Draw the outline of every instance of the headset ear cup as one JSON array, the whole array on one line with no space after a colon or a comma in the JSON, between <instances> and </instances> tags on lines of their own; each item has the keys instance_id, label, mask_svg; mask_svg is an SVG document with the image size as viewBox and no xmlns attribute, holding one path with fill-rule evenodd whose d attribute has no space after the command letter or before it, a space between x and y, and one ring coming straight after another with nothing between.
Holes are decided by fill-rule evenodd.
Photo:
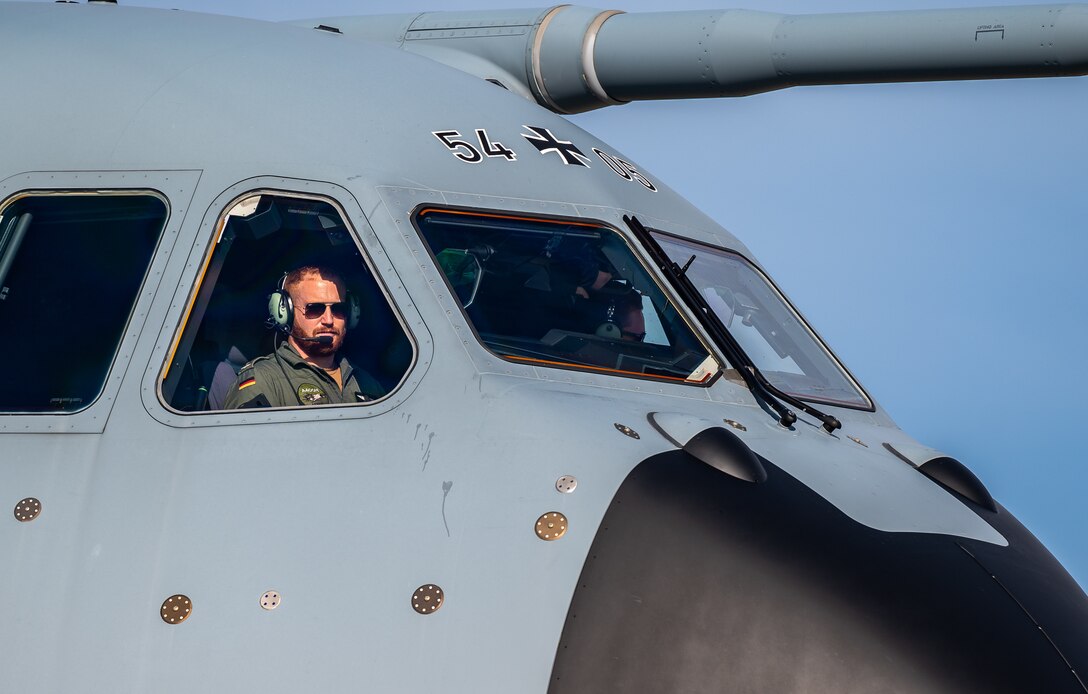
<instances>
[{"instance_id":1,"label":"headset ear cup","mask_svg":"<svg viewBox=\"0 0 1088 694\"><path fill-rule=\"evenodd\" d=\"M348 293L349 314L347 326L349 330L355 329L359 324L361 319L362 309L360 304L354 293Z\"/></svg>"},{"instance_id":2,"label":"headset ear cup","mask_svg":"<svg viewBox=\"0 0 1088 694\"><path fill-rule=\"evenodd\" d=\"M269 322L271 326L285 333L289 333L292 327L293 321L293 303L289 294L286 291L278 290L269 295L268 304Z\"/></svg>"}]
</instances>

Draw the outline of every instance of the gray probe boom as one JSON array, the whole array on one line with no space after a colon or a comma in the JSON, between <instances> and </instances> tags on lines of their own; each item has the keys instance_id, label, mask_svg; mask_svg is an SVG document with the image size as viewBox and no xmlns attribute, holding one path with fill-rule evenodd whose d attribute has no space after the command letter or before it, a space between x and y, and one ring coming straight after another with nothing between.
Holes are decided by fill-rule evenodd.
<instances>
[{"instance_id":1,"label":"gray probe boom","mask_svg":"<svg viewBox=\"0 0 1088 694\"><path fill-rule=\"evenodd\" d=\"M626 14L572 6L497 12L460 12L378 17L350 17L318 20L351 36L388 42L487 79L495 80L555 111L573 113L636 100L742 96L801 85L1068 76L1088 73L1088 4L812 15L787 15L741 10L701 11Z\"/></svg>"}]
</instances>

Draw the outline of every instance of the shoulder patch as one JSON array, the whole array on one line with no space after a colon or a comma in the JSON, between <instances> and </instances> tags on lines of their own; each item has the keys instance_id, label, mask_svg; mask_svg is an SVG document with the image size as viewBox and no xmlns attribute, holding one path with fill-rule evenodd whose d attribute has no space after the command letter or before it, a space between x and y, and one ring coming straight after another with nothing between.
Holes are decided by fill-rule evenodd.
<instances>
[{"instance_id":1,"label":"shoulder patch","mask_svg":"<svg viewBox=\"0 0 1088 694\"><path fill-rule=\"evenodd\" d=\"M256 380L254 377L250 377L241 381L238 386L238 390L240 391L255 384Z\"/></svg>"}]
</instances>

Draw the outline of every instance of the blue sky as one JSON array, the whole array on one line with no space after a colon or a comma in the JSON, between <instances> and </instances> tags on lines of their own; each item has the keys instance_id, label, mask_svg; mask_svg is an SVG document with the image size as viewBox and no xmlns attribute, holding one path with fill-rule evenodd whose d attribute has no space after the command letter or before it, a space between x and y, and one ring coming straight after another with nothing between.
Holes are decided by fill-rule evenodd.
<instances>
[{"instance_id":1,"label":"blue sky","mask_svg":"<svg viewBox=\"0 0 1088 694\"><path fill-rule=\"evenodd\" d=\"M906 431L923 443L949 453L970 467L999 499L1044 542L1083 586L1088 586L1088 469L1080 415L1088 385L1085 350L1088 334L1088 205L1083 191L1088 150L1088 78L797 88L741 99L631 104L573 117L573 122L606 140L740 237L857 377ZM121 0L123 4L176 8L267 19L544 5L539 2L466 2L446 3L328 0L289 3L274 0ZM667 2L608 2L596 6L634 11L736 7L784 13L863 11L1014 4L997 0L870 2L819 0L752 0L731 4L671 0Z\"/></svg>"}]
</instances>

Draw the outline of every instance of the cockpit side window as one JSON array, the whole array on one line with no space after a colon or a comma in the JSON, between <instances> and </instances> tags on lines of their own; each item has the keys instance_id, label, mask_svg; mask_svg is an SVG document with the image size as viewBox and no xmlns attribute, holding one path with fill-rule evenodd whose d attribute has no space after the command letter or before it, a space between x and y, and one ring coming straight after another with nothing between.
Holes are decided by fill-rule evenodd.
<instances>
[{"instance_id":1,"label":"cockpit side window","mask_svg":"<svg viewBox=\"0 0 1088 694\"><path fill-rule=\"evenodd\" d=\"M543 366L580 369L693 384L708 384L720 370L717 363L636 257L622 235L600 224L445 209L422 209L415 216L416 225L482 342L494 353L510 361Z\"/></svg>"},{"instance_id":2,"label":"cockpit side window","mask_svg":"<svg viewBox=\"0 0 1088 694\"><path fill-rule=\"evenodd\" d=\"M702 295L707 305L771 384L783 391L800 399L857 409L872 409L872 403L857 383L765 275L742 256L723 249L655 231L653 235L672 261L685 267L685 274Z\"/></svg>"},{"instance_id":3,"label":"cockpit side window","mask_svg":"<svg viewBox=\"0 0 1088 694\"><path fill-rule=\"evenodd\" d=\"M168 215L167 202L151 191L103 192L23 193L0 210L0 327L7 338L0 342L0 360L11 370L33 365L21 378L12 373L9 386L0 390L0 412L69 413L87 408L101 393L140 291Z\"/></svg>"},{"instance_id":4,"label":"cockpit side window","mask_svg":"<svg viewBox=\"0 0 1088 694\"><path fill-rule=\"evenodd\" d=\"M190 412L267 407L301 407L369 403L383 398L399 386L413 361L413 345L375 277L340 208L330 200L273 192L254 192L232 202L219 220L219 234L162 378L161 395L172 410Z\"/></svg>"}]
</instances>

